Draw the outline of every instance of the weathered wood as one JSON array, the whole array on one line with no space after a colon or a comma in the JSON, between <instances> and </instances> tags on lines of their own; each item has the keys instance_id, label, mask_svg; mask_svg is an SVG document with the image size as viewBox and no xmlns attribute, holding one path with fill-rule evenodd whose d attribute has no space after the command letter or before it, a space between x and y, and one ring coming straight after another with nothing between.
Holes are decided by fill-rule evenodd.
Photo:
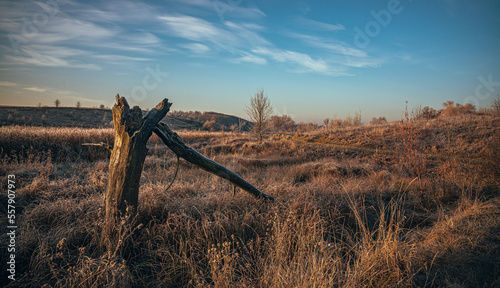
<instances>
[{"instance_id":1,"label":"weathered wood","mask_svg":"<svg viewBox=\"0 0 500 288\"><path fill-rule=\"evenodd\" d=\"M156 107L152 109L143 117L143 111L137 106L130 108L125 98L116 95L117 104L112 108L115 137L110 159L107 188L104 202L106 219L114 219L119 213L126 214L128 205L136 210L138 204L139 184L145 158L147 151L146 144L153 131L157 124L167 113L171 105L167 99L162 100Z\"/></svg>"},{"instance_id":2,"label":"weathered wood","mask_svg":"<svg viewBox=\"0 0 500 288\"><path fill-rule=\"evenodd\" d=\"M194 149L187 146L179 136L169 128L169 126L163 123L158 123L155 129L153 130L160 138L176 155L201 168L209 172L227 180L233 184L259 198L274 200L275 197L264 193L235 173L218 163L207 158Z\"/></svg>"}]
</instances>

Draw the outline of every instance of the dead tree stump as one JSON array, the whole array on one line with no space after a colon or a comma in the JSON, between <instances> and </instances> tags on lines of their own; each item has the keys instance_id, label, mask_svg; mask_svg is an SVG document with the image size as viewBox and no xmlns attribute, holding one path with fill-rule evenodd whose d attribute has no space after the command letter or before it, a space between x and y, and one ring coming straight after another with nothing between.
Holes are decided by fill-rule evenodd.
<instances>
[{"instance_id":1,"label":"dead tree stump","mask_svg":"<svg viewBox=\"0 0 500 288\"><path fill-rule=\"evenodd\" d=\"M164 117L168 112L171 105L167 99L162 100L156 107L152 109L144 116L142 110L137 106L130 108L125 98L116 95L116 103L112 110L115 135L115 138L110 159L107 188L104 203L106 220L114 220L119 214L125 215L127 211L127 207L131 207L135 211L138 204L139 184L142 171L147 152L146 144L156 126Z\"/></svg>"},{"instance_id":2,"label":"dead tree stump","mask_svg":"<svg viewBox=\"0 0 500 288\"><path fill-rule=\"evenodd\" d=\"M144 116L142 110L137 106L130 108L125 98L116 95L116 103L112 109L115 137L113 148L103 143L98 144L84 143L84 145L93 145L108 148L111 152L108 175L108 183L104 198L105 224L101 240L107 247L108 253L114 257L125 246L124 241L131 225L130 216L137 212L140 179L147 152L146 144L153 131L160 137L163 141L177 156L181 157L205 170L229 181L235 186L242 188L256 197L273 200L275 196L267 195L259 190L235 173L221 165L205 157L195 150L185 145L181 138L166 125L160 122L167 114L171 105L166 98Z\"/></svg>"}]
</instances>

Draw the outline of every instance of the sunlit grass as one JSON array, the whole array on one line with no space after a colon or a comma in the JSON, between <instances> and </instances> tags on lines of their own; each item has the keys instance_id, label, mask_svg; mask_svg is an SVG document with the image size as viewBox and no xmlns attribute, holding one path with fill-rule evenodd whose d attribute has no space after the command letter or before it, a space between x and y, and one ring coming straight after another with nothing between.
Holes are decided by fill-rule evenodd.
<instances>
[{"instance_id":1,"label":"sunlit grass","mask_svg":"<svg viewBox=\"0 0 500 288\"><path fill-rule=\"evenodd\" d=\"M16 247L17 279L10 287L100 287L108 285L114 287L439 287L447 286L478 287L498 285L500 243L497 238L500 220L498 170L498 118L487 115L468 118L439 119L414 123L418 137L416 149L426 160L425 172L418 179L401 166L402 155L398 154L401 137L397 123L324 131L315 131L291 137L276 137L259 145L249 134L221 132L179 132L180 136L191 146L236 172L265 192L278 197L273 203L260 201L240 190L233 196L230 184L181 160L179 175L169 190L165 191L173 179L177 158L156 138L151 139L141 180L138 213L127 221L115 223L122 241L115 255L107 252L103 237L107 233L102 218L102 196L106 188L108 163L106 151L84 151L81 142L112 142L114 132L110 129L0 127L3 152L0 172L3 181L10 172L17 175L16 210L19 216ZM347 144L364 146L371 149L359 150L320 143L337 143L342 140ZM294 141L292 137L315 140L316 144ZM6 217L2 217L0 225L6 226ZM101 157L91 157L91 153L102 153ZM2 260L8 253L2 250Z\"/></svg>"}]
</instances>

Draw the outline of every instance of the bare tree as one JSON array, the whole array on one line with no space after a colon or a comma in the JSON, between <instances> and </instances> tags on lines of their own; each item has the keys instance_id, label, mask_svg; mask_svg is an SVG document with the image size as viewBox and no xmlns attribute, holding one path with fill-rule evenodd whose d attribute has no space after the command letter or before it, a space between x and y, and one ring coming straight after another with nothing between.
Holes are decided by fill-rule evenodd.
<instances>
[{"instance_id":1,"label":"bare tree","mask_svg":"<svg viewBox=\"0 0 500 288\"><path fill-rule=\"evenodd\" d=\"M54 103L57 109L61 104L61 101L58 99L57 98L54 102Z\"/></svg>"},{"instance_id":2,"label":"bare tree","mask_svg":"<svg viewBox=\"0 0 500 288\"><path fill-rule=\"evenodd\" d=\"M76 103L76 108L81 108L81 103L82 102L78 101Z\"/></svg>"},{"instance_id":3,"label":"bare tree","mask_svg":"<svg viewBox=\"0 0 500 288\"><path fill-rule=\"evenodd\" d=\"M272 114L273 108L269 99L267 96L264 96L264 89L259 89L250 100L250 106L246 106L245 112L249 115L250 119L254 124L253 131L258 138L259 143L262 142L263 136L268 128L267 125L270 118Z\"/></svg>"},{"instance_id":4,"label":"bare tree","mask_svg":"<svg viewBox=\"0 0 500 288\"><path fill-rule=\"evenodd\" d=\"M327 129L329 128L329 123L330 125L331 121L329 118L326 118L323 120L324 128Z\"/></svg>"},{"instance_id":5,"label":"bare tree","mask_svg":"<svg viewBox=\"0 0 500 288\"><path fill-rule=\"evenodd\" d=\"M359 127L357 126L362 126L362 124L361 111L357 111L359 112L355 112L355 116L352 123L353 123L353 126Z\"/></svg>"},{"instance_id":6,"label":"bare tree","mask_svg":"<svg viewBox=\"0 0 500 288\"><path fill-rule=\"evenodd\" d=\"M496 99L494 99L491 105L491 107L495 113L496 112L499 113L500 111L500 94L496 94L498 95Z\"/></svg>"}]
</instances>

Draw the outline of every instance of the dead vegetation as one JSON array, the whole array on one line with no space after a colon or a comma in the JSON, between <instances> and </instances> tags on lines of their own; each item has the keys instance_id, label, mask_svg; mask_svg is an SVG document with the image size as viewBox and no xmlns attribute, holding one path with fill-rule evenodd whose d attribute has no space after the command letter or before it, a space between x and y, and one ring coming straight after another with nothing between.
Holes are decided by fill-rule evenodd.
<instances>
[{"instance_id":1,"label":"dead vegetation","mask_svg":"<svg viewBox=\"0 0 500 288\"><path fill-rule=\"evenodd\" d=\"M231 185L181 160L179 176L170 189L166 191L175 172L176 158L156 137L151 137L141 179L138 213L133 219L115 224L121 242L115 253L108 253L101 237L106 232L101 209L107 178L109 152L101 151L99 156L91 156L100 148L80 146L84 142L112 142L112 129L92 129L0 127L2 153L0 175L4 184L8 174L16 174L16 212L19 216L16 247L16 280L11 287L192 287L500 287L500 201L499 168L500 118L492 114L410 121L413 140L406 137L401 122L313 131L308 133L277 135L259 145L250 134L222 132L179 132L187 144L239 174L265 192L278 197L273 203L262 202L238 190L234 197ZM420 156L422 168L420 175L413 173L406 152ZM6 279L5 263L1 263L2 278ZM1 216L0 225L5 228L7 217ZM6 234L2 232L1 241L6 244ZM6 204L6 196L2 194L1 202ZM6 251L2 250L2 259L6 259ZM405 141L413 141L405 147Z\"/></svg>"}]
</instances>

